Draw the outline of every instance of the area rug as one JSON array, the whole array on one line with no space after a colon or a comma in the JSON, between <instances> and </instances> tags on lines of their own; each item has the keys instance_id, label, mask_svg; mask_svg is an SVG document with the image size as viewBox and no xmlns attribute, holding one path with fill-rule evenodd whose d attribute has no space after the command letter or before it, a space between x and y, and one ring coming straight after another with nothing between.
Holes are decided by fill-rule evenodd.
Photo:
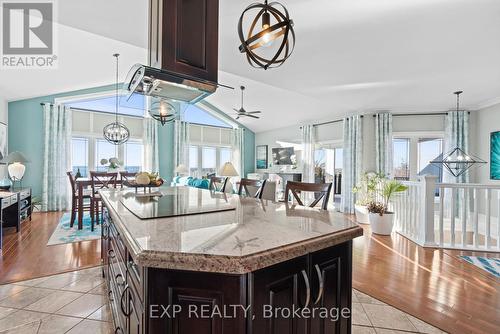
<instances>
[{"instance_id":1,"label":"area rug","mask_svg":"<svg viewBox=\"0 0 500 334\"><path fill-rule=\"evenodd\" d=\"M500 278L500 259L496 258L491 258L471 256L461 256L459 257L470 263L484 270L498 278Z\"/></svg>"},{"instance_id":2,"label":"area rug","mask_svg":"<svg viewBox=\"0 0 500 334\"><path fill-rule=\"evenodd\" d=\"M64 213L62 217L61 217L57 226L50 238L46 246L61 244L71 243L83 241L99 239L101 236L101 225L94 224L94 231L91 231L91 220L89 214L84 214L83 219L83 229L79 230L77 221L75 220L73 227L70 227L70 220L71 216L70 213Z\"/></svg>"}]
</instances>

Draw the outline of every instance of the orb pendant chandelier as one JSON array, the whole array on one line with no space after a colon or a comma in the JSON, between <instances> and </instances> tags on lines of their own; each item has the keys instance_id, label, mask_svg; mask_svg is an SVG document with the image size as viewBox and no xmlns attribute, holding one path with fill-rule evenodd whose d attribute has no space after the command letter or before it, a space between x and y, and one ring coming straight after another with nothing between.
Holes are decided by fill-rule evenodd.
<instances>
[{"instance_id":1,"label":"orb pendant chandelier","mask_svg":"<svg viewBox=\"0 0 500 334\"><path fill-rule=\"evenodd\" d=\"M171 104L165 101L157 101L152 103L149 112L152 118L160 122L162 126L166 124L175 120L177 113L175 107Z\"/></svg>"},{"instance_id":2,"label":"orb pendant chandelier","mask_svg":"<svg viewBox=\"0 0 500 334\"><path fill-rule=\"evenodd\" d=\"M253 67L266 69L280 66L289 58L293 51L295 44L295 34L293 28L293 22L289 16L288 10L279 2L269 2L266 0L263 4L259 3L255 3L248 6L243 12L240 17L238 25L238 33L241 44L239 47L239 51L246 54L247 60ZM252 12L258 12L250 25L246 36L243 32L243 23L245 19Z\"/></svg>"},{"instance_id":3,"label":"orb pendant chandelier","mask_svg":"<svg viewBox=\"0 0 500 334\"><path fill-rule=\"evenodd\" d=\"M119 90L118 67L118 60L119 54L112 54L116 59L116 80L115 103L115 121L105 126L103 130L103 135L106 140L111 143L115 145L119 145L127 142L130 136L130 132L128 128L123 124L118 121L119 97Z\"/></svg>"}]
</instances>

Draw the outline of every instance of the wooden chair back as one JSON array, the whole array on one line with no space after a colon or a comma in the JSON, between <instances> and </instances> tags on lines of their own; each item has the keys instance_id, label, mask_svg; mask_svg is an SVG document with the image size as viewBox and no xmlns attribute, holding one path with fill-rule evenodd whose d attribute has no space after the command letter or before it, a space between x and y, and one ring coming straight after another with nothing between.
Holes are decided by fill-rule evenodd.
<instances>
[{"instance_id":1,"label":"wooden chair back","mask_svg":"<svg viewBox=\"0 0 500 334\"><path fill-rule=\"evenodd\" d=\"M263 189L265 185L266 181L266 180L262 181L258 180L242 178L240 181L238 191L238 195L243 195L260 199L262 198ZM257 190L253 196L251 192L250 192L248 188L249 186L257 188Z\"/></svg>"},{"instance_id":2,"label":"wooden chair back","mask_svg":"<svg viewBox=\"0 0 500 334\"><path fill-rule=\"evenodd\" d=\"M225 191L228 178L226 177L222 177L212 176L211 178L210 176L209 190L214 191L226 192Z\"/></svg>"},{"instance_id":3,"label":"wooden chair back","mask_svg":"<svg viewBox=\"0 0 500 334\"><path fill-rule=\"evenodd\" d=\"M122 184L126 181L130 181L134 179L137 174L138 173L132 172L121 171L119 172L120 176L120 185L122 189L124 186L124 184Z\"/></svg>"},{"instance_id":4,"label":"wooden chair back","mask_svg":"<svg viewBox=\"0 0 500 334\"><path fill-rule=\"evenodd\" d=\"M332 186L332 183L308 183L300 182L288 181L286 185L285 196L286 201L290 192L291 192L293 196L299 205L305 206L298 194L300 192L313 192L317 196L313 202L308 207L314 207L323 199L321 207L323 210L327 210L329 198Z\"/></svg>"},{"instance_id":5,"label":"wooden chair back","mask_svg":"<svg viewBox=\"0 0 500 334\"><path fill-rule=\"evenodd\" d=\"M67 173L71 187L72 192L72 196L76 196L77 194L76 182L72 172L70 171L67 172Z\"/></svg>"},{"instance_id":6,"label":"wooden chair back","mask_svg":"<svg viewBox=\"0 0 500 334\"><path fill-rule=\"evenodd\" d=\"M118 173L114 173L102 172L91 171L90 174L91 178L91 182L92 192L95 194L99 190L103 189L116 188L117 180Z\"/></svg>"}]
</instances>

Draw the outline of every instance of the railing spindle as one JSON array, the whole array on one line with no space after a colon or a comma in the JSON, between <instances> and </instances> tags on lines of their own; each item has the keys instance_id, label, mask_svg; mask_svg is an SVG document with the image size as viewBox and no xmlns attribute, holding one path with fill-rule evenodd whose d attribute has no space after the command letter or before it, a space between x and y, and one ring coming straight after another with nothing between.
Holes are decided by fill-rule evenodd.
<instances>
[{"instance_id":1,"label":"railing spindle","mask_svg":"<svg viewBox=\"0 0 500 334\"><path fill-rule=\"evenodd\" d=\"M452 247L455 245L455 226L456 206L457 188L452 188L451 197L451 215L450 220L451 218L450 229L450 239L451 239L450 243Z\"/></svg>"},{"instance_id":2,"label":"railing spindle","mask_svg":"<svg viewBox=\"0 0 500 334\"><path fill-rule=\"evenodd\" d=\"M490 245L491 225L490 227L491 221L491 189L487 189L486 192L486 224L485 229L486 227L485 234L485 245L486 249L490 249Z\"/></svg>"},{"instance_id":3,"label":"railing spindle","mask_svg":"<svg viewBox=\"0 0 500 334\"><path fill-rule=\"evenodd\" d=\"M467 216L467 211L468 203L467 196L468 190L465 188L463 188L462 207L462 212L461 216L462 220L462 247L465 248L467 244Z\"/></svg>"},{"instance_id":4,"label":"railing spindle","mask_svg":"<svg viewBox=\"0 0 500 334\"><path fill-rule=\"evenodd\" d=\"M439 245L443 247L444 241L444 199L445 189L441 188L439 192L439 200L440 204L439 213Z\"/></svg>"},{"instance_id":5,"label":"railing spindle","mask_svg":"<svg viewBox=\"0 0 500 334\"><path fill-rule=\"evenodd\" d=\"M478 188L474 188L473 190L474 202L474 206L473 227L473 244L475 248L478 247L479 237L478 229L479 219L478 197Z\"/></svg>"}]
</instances>

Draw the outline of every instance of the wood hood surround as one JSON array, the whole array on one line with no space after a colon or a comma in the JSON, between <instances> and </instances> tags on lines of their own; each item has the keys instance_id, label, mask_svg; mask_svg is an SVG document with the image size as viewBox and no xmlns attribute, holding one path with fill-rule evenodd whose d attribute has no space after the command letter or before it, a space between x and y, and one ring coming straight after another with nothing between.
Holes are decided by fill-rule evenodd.
<instances>
[{"instance_id":1,"label":"wood hood surround","mask_svg":"<svg viewBox=\"0 0 500 334\"><path fill-rule=\"evenodd\" d=\"M149 9L149 66L216 83L218 78L218 28L219 0L150 0Z\"/></svg>"}]
</instances>

